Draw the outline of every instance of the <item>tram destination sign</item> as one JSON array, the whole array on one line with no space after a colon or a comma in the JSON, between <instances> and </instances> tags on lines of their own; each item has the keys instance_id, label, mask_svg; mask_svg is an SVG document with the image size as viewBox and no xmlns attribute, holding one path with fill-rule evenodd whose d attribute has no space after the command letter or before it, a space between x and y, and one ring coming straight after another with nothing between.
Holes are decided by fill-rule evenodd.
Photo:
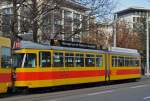
<instances>
[{"instance_id":1,"label":"tram destination sign","mask_svg":"<svg viewBox=\"0 0 150 101\"><path fill-rule=\"evenodd\" d=\"M78 48L91 49L97 49L97 46L95 44L91 44L76 42L67 41L57 40L51 40L51 45L54 46L58 46L67 47Z\"/></svg>"}]
</instances>

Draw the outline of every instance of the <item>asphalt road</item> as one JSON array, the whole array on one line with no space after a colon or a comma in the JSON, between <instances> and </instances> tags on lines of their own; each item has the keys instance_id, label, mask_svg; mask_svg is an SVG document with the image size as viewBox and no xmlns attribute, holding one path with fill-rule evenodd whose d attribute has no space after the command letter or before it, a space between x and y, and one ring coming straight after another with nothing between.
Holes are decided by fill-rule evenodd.
<instances>
[{"instance_id":1,"label":"asphalt road","mask_svg":"<svg viewBox=\"0 0 150 101\"><path fill-rule=\"evenodd\" d=\"M150 78L143 77L140 81L136 82L131 82L107 85L102 85L85 88L69 90L61 91L63 90L50 92L44 93L35 93L24 95L20 94L6 97L4 98L0 98L0 101L150 101Z\"/></svg>"}]
</instances>

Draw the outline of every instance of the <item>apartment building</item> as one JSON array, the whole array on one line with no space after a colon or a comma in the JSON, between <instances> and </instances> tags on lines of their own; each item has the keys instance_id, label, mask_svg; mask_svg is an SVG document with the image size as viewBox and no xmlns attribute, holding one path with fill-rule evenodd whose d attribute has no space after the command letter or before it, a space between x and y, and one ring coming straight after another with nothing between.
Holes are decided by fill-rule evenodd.
<instances>
[{"instance_id":1,"label":"apartment building","mask_svg":"<svg viewBox=\"0 0 150 101\"><path fill-rule=\"evenodd\" d=\"M43 23L41 29L40 34L39 32L39 37L42 37L43 33L52 39L54 38L64 40L80 41L80 38L82 34L83 30L86 30L89 22L87 19L88 19L87 13L89 9L79 3L72 0L66 0L62 3L64 4L58 9L53 10L49 12L49 13L45 15L41 15ZM12 4L7 5L7 4L4 3L0 8L1 15L0 20L1 18L0 25L1 25L0 29L1 33L5 34L9 34L11 30L11 26L12 13ZM31 40L31 38L32 30L21 25L25 23L26 19L24 18L23 20L19 21L18 22L17 26L18 30L21 30L19 34L21 36ZM28 10L21 8L18 13L22 15L25 14L27 14L23 12ZM43 1L39 0L38 2L40 3ZM26 28L25 31L21 28ZM22 19L20 18L18 17L18 19ZM28 22L30 22L29 20Z\"/></svg>"},{"instance_id":2,"label":"apartment building","mask_svg":"<svg viewBox=\"0 0 150 101\"><path fill-rule=\"evenodd\" d=\"M11 21L12 17L12 13L13 15L12 10L12 4L8 5L5 3L4 3L0 5L0 34L6 35L6 36L11 33L11 23L12 19Z\"/></svg>"},{"instance_id":3,"label":"apartment building","mask_svg":"<svg viewBox=\"0 0 150 101\"><path fill-rule=\"evenodd\" d=\"M146 23L147 25L146 21L150 19L150 9L148 9L141 7L129 7L131 8L127 8L127 9L116 12L115 17L116 22L117 20L122 21L126 21L132 29L131 31L134 32L140 33L137 35L140 35L142 42L143 46L144 50L143 48L143 54L142 52L143 56L141 57L144 57L144 61L146 61L145 56L146 58L146 42L147 38L146 27L147 27ZM150 30L150 27L149 28Z\"/></svg>"},{"instance_id":4,"label":"apartment building","mask_svg":"<svg viewBox=\"0 0 150 101\"><path fill-rule=\"evenodd\" d=\"M64 40L80 41L80 38L82 34L81 33L82 33L82 30L85 30L88 25L89 20L87 20L87 11L88 11L88 8L87 7L83 6L80 4L76 2L75 2L68 0L64 3L64 6L61 7L61 9L57 9L51 12L50 14L48 14L48 16L45 17L44 19L45 20L45 25L47 25L47 23L49 23L49 26L43 26L43 31L44 31L44 33L51 33L51 35L52 37L59 37L60 39L64 39ZM74 33L76 33L78 30L79 32L77 34L73 35ZM73 35L72 38L71 35ZM79 30L81 30L80 32ZM54 35L54 36L53 36ZM56 35L57 35L57 36Z\"/></svg>"},{"instance_id":5,"label":"apartment building","mask_svg":"<svg viewBox=\"0 0 150 101\"><path fill-rule=\"evenodd\" d=\"M136 29L139 27L145 26L143 25L145 24L147 17L147 13L148 15L148 20L150 17L150 9L146 9L142 7L131 7L117 12L115 14L115 19L117 20L124 21L129 24L131 28Z\"/></svg>"}]
</instances>

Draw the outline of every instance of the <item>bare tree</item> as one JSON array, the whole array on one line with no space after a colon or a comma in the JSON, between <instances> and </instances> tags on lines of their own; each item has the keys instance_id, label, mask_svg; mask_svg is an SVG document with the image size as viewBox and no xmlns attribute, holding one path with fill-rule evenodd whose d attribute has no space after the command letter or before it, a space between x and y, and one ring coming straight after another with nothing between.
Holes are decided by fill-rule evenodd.
<instances>
[{"instance_id":1,"label":"bare tree","mask_svg":"<svg viewBox=\"0 0 150 101\"><path fill-rule=\"evenodd\" d=\"M117 23L117 27L116 25L117 29L116 27L117 37L117 46L120 47L129 48L134 49L143 50L144 48L142 44L142 41L140 37L140 33L134 31L134 30L130 25L129 23L123 20L124 21L118 21Z\"/></svg>"},{"instance_id":2,"label":"bare tree","mask_svg":"<svg viewBox=\"0 0 150 101\"><path fill-rule=\"evenodd\" d=\"M43 24L47 24L43 22L44 20L42 19L46 17L44 16L49 17L46 15L50 15L48 14L55 9L59 9L60 5L61 2L62 4L63 0L45 0L41 1L37 0L29 0L31 1L26 0L23 5L25 9L23 10L27 10L26 12L27 14L23 16L24 15L20 15L22 16L28 20L28 22L26 24L28 23L31 27L31 28L33 35L33 41L36 42L38 41L38 35L40 32L43 25Z\"/></svg>"},{"instance_id":3,"label":"bare tree","mask_svg":"<svg viewBox=\"0 0 150 101\"><path fill-rule=\"evenodd\" d=\"M86 34L82 36L82 42L91 43L92 44L96 44L98 48L107 48L111 45L111 41L109 40L111 40L111 36L112 32L110 31L108 31L108 26L110 25L106 24L94 24L90 26L90 29L89 34Z\"/></svg>"},{"instance_id":4,"label":"bare tree","mask_svg":"<svg viewBox=\"0 0 150 101\"><path fill-rule=\"evenodd\" d=\"M73 36L77 34L80 34L82 32L87 33L88 30L90 34L90 30L94 27L91 27L94 21L93 18L94 18L96 22L102 22L100 23L106 22L110 22L112 19L112 15L113 15L112 13L116 5L114 1L112 0L73 0L77 2L78 2L83 5L89 8L89 10L87 14L88 17L82 22L81 23L85 22L89 22L89 25L85 25L89 27L87 28L79 28L74 31L73 34L68 37L69 40L72 36ZM93 20L91 24L91 19ZM95 28L94 29L95 31Z\"/></svg>"},{"instance_id":5,"label":"bare tree","mask_svg":"<svg viewBox=\"0 0 150 101\"><path fill-rule=\"evenodd\" d=\"M6 14L4 13L0 14L2 15L3 24L1 25L3 29L8 30L5 32L8 32L7 35L2 34L5 36L10 37L12 41L12 46L15 39L15 37L16 37L18 33L18 28L17 30L18 24L18 15L17 11L18 11L22 4L25 0L1 0L0 2L3 6L3 3L5 5L9 5L10 7L10 9L12 9L12 13L14 14ZM12 4L12 8L11 7ZM1 9L2 11L2 8Z\"/></svg>"},{"instance_id":6,"label":"bare tree","mask_svg":"<svg viewBox=\"0 0 150 101\"><path fill-rule=\"evenodd\" d=\"M50 29L52 27L49 23L45 23L48 18L49 14L51 17L51 12L55 10L55 9L59 9L65 5L64 1L69 1L67 0L40 0L42 1L36 0L7 0L10 1L13 5L13 15L11 23L11 29L12 35L10 36L14 36L18 34L18 33L29 32L29 31L33 33L33 39L36 43L38 41L38 37L39 33L42 33L42 35L46 39L50 39L48 34L43 32L42 32L43 28L50 27L46 29ZM81 27L80 26L81 23L90 22L91 18L91 17L88 16L95 16L97 20L102 21L102 18L106 20L111 11L113 7L113 4L111 0L74 0L74 2L79 2L83 5L87 7L88 7L90 12L88 14L85 18L81 18L84 19L80 22L79 23L76 29L70 34L66 40L71 38L77 34L81 34L81 32L86 32L88 28L84 28L88 26L88 25ZM55 34L53 38L57 38L58 34L64 33L64 29L62 29L58 31L60 32L54 33ZM20 26L21 26L20 30L18 27L19 27L18 22L21 22Z\"/></svg>"},{"instance_id":7,"label":"bare tree","mask_svg":"<svg viewBox=\"0 0 150 101\"><path fill-rule=\"evenodd\" d=\"M52 10L57 9L61 6L57 6L61 4L62 4L63 0L41 0L43 1L36 0L6 0L6 1L2 1L2 2L6 2L7 1L7 2L13 5L12 9L13 11L12 17L10 18L11 20L8 26L11 28L11 37L13 37L17 35L19 33L23 33L23 31L27 31L31 30L33 34L33 39L36 43L37 42L38 36L37 36L41 27L43 23L43 17L44 17L49 14ZM21 26L21 29L17 28ZM22 22L20 26L19 23L21 22Z\"/></svg>"},{"instance_id":8,"label":"bare tree","mask_svg":"<svg viewBox=\"0 0 150 101\"><path fill-rule=\"evenodd\" d=\"M101 21L106 21L111 20L110 16L112 16L112 13L116 5L114 1L112 0L76 0L79 2L83 5L88 7L90 9L89 14L91 16L95 16L97 20L98 21L103 22Z\"/></svg>"}]
</instances>

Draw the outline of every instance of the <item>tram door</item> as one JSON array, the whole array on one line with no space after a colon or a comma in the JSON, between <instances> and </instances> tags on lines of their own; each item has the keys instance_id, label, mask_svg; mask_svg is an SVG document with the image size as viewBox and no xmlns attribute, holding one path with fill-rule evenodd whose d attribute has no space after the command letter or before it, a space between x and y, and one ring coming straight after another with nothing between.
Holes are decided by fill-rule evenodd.
<instances>
[{"instance_id":1,"label":"tram door","mask_svg":"<svg viewBox=\"0 0 150 101\"><path fill-rule=\"evenodd\" d=\"M110 53L105 53L105 81L110 81Z\"/></svg>"}]
</instances>

